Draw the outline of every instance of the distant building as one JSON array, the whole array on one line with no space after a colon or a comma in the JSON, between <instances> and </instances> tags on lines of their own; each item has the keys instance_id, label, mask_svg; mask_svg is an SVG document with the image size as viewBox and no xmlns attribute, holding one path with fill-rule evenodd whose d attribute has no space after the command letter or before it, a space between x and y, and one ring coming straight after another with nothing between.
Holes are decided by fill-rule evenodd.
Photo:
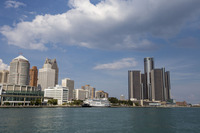
<instances>
[{"instance_id":1,"label":"distant building","mask_svg":"<svg viewBox=\"0 0 200 133\"><path fill-rule=\"evenodd\" d=\"M123 100L121 101L125 100L125 96L123 95L121 95L120 98L120 100Z\"/></svg>"},{"instance_id":2,"label":"distant building","mask_svg":"<svg viewBox=\"0 0 200 133\"><path fill-rule=\"evenodd\" d=\"M26 85L29 85L29 71L30 65L29 61L23 56L21 55L13 59L11 63L10 64L10 72L8 76L9 77L8 82L10 84Z\"/></svg>"},{"instance_id":3,"label":"distant building","mask_svg":"<svg viewBox=\"0 0 200 133\"><path fill-rule=\"evenodd\" d=\"M95 88L93 88L93 87L89 85L84 85L86 86L82 86L83 89L88 91L87 95L86 93L86 98L91 99L95 98Z\"/></svg>"},{"instance_id":4,"label":"distant building","mask_svg":"<svg viewBox=\"0 0 200 133\"><path fill-rule=\"evenodd\" d=\"M171 92L170 77L170 73L169 71L165 72L165 68L157 69L154 68L154 59L152 58L146 57L148 58L144 58L144 74L141 74L140 71L130 70L128 72L128 88L129 100L144 100L148 102L149 101L170 101L171 99L170 90Z\"/></svg>"},{"instance_id":5,"label":"distant building","mask_svg":"<svg viewBox=\"0 0 200 133\"><path fill-rule=\"evenodd\" d=\"M147 99L152 100L152 96L151 83L151 78L150 74L152 69L154 69L154 59L149 57L145 57L147 58L144 58L144 71L146 83L145 81L146 84L144 84L144 92L145 96L144 99Z\"/></svg>"},{"instance_id":6,"label":"distant building","mask_svg":"<svg viewBox=\"0 0 200 133\"><path fill-rule=\"evenodd\" d=\"M101 90L100 91L96 91L95 94L95 98L108 98L108 93Z\"/></svg>"},{"instance_id":7,"label":"distant building","mask_svg":"<svg viewBox=\"0 0 200 133\"><path fill-rule=\"evenodd\" d=\"M69 94L68 101L71 101L73 98L74 82L74 80L70 80L70 78L66 78L62 80L62 86L67 88L68 90L69 88Z\"/></svg>"},{"instance_id":8,"label":"distant building","mask_svg":"<svg viewBox=\"0 0 200 133\"><path fill-rule=\"evenodd\" d=\"M3 84L8 82L8 77L9 71L7 70L1 70L0 73L0 83L2 83Z\"/></svg>"},{"instance_id":9,"label":"distant building","mask_svg":"<svg viewBox=\"0 0 200 133\"><path fill-rule=\"evenodd\" d=\"M52 69L56 70L55 71L55 79L54 86L58 84L58 76L59 70L56 59L49 59L47 57L44 64L50 64Z\"/></svg>"},{"instance_id":10,"label":"distant building","mask_svg":"<svg viewBox=\"0 0 200 133\"><path fill-rule=\"evenodd\" d=\"M185 101L181 102L176 102L176 105L179 106L187 106L187 102Z\"/></svg>"},{"instance_id":11,"label":"distant building","mask_svg":"<svg viewBox=\"0 0 200 133\"><path fill-rule=\"evenodd\" d=\"M31 70L30 68L29 74L30 76L30 80L29 84L30 86L34 86L37 87L38 74L38 70L36 66L33 66Z\"/></svg>"},{"instance_id":12,"label":"distant building","mask_svg":"<svg viewBox=\"0 0 200 133\"><path fill-rule=\"evenodd\" d=\"M74 99L77 100L85 100L86 98L87 93L88 95L88 91L83 89L74 89Z\"/></svg>"},{"instance_id":13,"label":"distant building","mask_svg":"<svg viewBox=\"0 0 200 133\"><path fill-rule=\"evenodd\" d=\"M129 99L135 99L139 100L143 99L143 86L141 80L141 72L139 71L128 71L128 85L129 91L128 89L129 93Z\"/></svg>"},{"instance_id":14,"label":"distant building","mask_svg":"<svg viewBox=\"0 0 200 133\"><path fill-rule=\"evenodd\" d=\"M44 97L49 97L55 99L59 100L58 101L58 105L62 105L64 103L68 102L69 90L65 87L61 87L63 86L56 85L56 87L50 87L44 90ZM48 100L46 99L43 101L48 102Z\"/></svg>"},{"instance_id":15,"label":"distant building","mask_svg":"<svg viewBox=\"0 0 200 133\"><path fill-rule=\"evenodd\" d=\"M53 70L51 64L44 64L43 68L41 69L39 69L38 80L38 88L43 91L49 87L54 87L55 85L55 77L56 73L54 68Z\"/></svg>"}]
</instances>

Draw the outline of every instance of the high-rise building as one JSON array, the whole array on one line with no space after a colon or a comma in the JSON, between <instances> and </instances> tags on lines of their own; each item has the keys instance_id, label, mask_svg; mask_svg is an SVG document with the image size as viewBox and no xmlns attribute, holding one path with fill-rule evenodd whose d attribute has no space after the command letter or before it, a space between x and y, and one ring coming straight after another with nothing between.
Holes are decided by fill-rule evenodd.
<instances>
[{"instance_id":1,"label":"high-rise building","mask_svg":"<svg viewBox=\"0 0 200 133\"><path fill-rule=\"evenodd\" d=\"M74 99L77 100L85 100L86 98L86 94L87 96L88 91L83 89L74 89Z\"/></svg>"},{"instance_id":2,"label":"high-rise building","mask_svg":"<svg viewBox=\"0 0 200 133\"><path fill-rule=\"evenodd\" d=\"M129 99L132 99L139 100L143 99L143 86L141 80L141 72L139 71L128 71L128 85L129 91L128 89L129 93Z\"/></svg>"},{"instance_id":3,"label":"high-rise building","mask_svg":"<svg viewBox=\"0 0 200 133\"><path fill-rule=\"evenodd\" d=\"M121 95L120 98L120 100L123 100L121 101L125 100L125 96L123 95Z\"/></svg>"},{"instance_id":4,"label":"high-rise building","mask_svg":"<svg viewBox=\"0 0 200 133\"><path fill-rule=\"evenodd\" d=\"M171 91L170 93L171 89L170 76L170 72L168 71L166 72L165 73L165 79L166 93L166 97L168 100L171 99Z\"/></svg>"},{"instance_id":5,"label":"high-rise building","mask_svg":"<svg viewBox=\"0 0 200 133\"><path fill-rule=\"evenodd\" d=\"M29 61L23 56L21 55L13 59L11 63L10 64L10 72L8 78L9 76L8 83L12 84L25 85L29 85L29 71L30 65Z\"/></svg>"},{"instance_id":6,"label":"high-rise building","mask_svg":"<svg viewBox=\"0 0 200 133\"><path fill-rule=\"evenodd\" d=\"M69 90L69 94L68 101L71 101L73 98L74 82L74 80L70 80L70 78L66 78L62 80L62 86L68 88Z\"/></svg>"},{"instance_id":7,"label":"high-rise building","mask_svg":"<svg viewBox=\"0 0 200 133\"><path fill-rule=\"evenodd\" d=\"M93 88L93 87L89 85L84 85L86 86L82 86L82 89L84 89L88 91L88 95L87 93L86 98L91 99L95 98L95 88Z\"/></svg>"},{"instance_id":8,"label":"high-rise building","mask_svg":"<svg viewBox=\"0 0 200 133\"><path fill-rule=\"evenodd\" d=\"M9 71L7 70L1 70L0 73L0 83L3 83L1 84L6 83L8 82L8 77Z\"/></svg>"},{"instance_id":9,"label":"high-rise building","mask_svg":"<svg viewBox=\"0 0 200 133\"><path fill-rule=\"evenodd\" d=\"M58 83L58 76L59 70L56 59L49 59L47 57L44 64L50 64L52 69L56 70L55 71L55 81L54 85L57 85Z\"/></svg>"},{"instance_id":10,"label":"high-rise building","mask_svg":"<svg viewBox=\"0 0 200 133\"><path fill-rule=\"evenodd\" d=\"M144 58L144 75L145 73L146 84L144 84L144 97L145 95L144 99L147 99L152 100L152 95L151 82L151 78L150 74L152 69L154 69L154 59L149 57L145 57L147 58Z\"/></svg>"},{"instance_id":11,"label":"high-rise building","mask_svg":"<svg viewBox=\"0 0 200 133\"><path fill-rule=\"evenodd\" d=\"M108 93L101 90L100 91L96 91L95 94L95 98L108 98Z\"/></svg>"},{"instance_id":12,"label":"high-rise building","mask_svg":"<svg viewBox=\"0 0 200 133\"><path fill-rule=\"evenodd\" d=\"M30 80L29 84L30 86L34 86L37 87L38 74L38 70L36 66L33 66L31 70L30 68L29 74L30 76Z\"/></svg>"},{"instance_id":13,"label":"high-rise building","mask_svg":"<svg viewBox=\"0 0 200 133\"><path fill-rule=\"evenodd\" d=\"M170 92L171 88L170 81L170 75L169 71L165 72L165 68L157 69L154 68L154 59L152 58L146 57L148 58L144 58L144 74L141 74L140 71L128 71L128 84L129 100L134 99L140 100L142 99L146 101L169 101L171 98Z\"/></svg>"},{"instance_id":14,"label":"high-rise building","mask_svg":"<svg viewBox=\"0 0 200 133\"><path fill-rule=\"evenodd\" d=\"M170 99L169 88L170 84L169 79L169 72L165 72L165 68L160 68L162 69L153 69L151 72L152 87L153 97L152 96L153 100L160 101L166 101ZM167 84L166 82L167 80Z\"/></svg>"},{"instance_id":15,"label":"high-rise building","mask_svg":"<svg viewBox=\"0 0 200 133\"><path fill-rule=\"evenodd\" d=\"M38 88L43 91L49 87L54 87L55 85L55 77L56 73L54 68L53 70L51 64L44 64L43 68L39 69L38 80Z\"/></svg>"}]
</instances>

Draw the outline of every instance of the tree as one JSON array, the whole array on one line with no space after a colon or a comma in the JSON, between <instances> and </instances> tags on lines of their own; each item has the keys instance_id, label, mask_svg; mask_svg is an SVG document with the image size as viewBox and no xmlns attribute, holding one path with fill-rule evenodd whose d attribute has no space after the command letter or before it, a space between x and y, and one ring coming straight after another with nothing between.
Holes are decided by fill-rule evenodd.
<instances>
[{"instance_id":1,"label":"tree","mask_svg":"<svg viewBox=\"0 0 200 133\"><path fill-rule=\"evenodd\" d=\"M58 104L58 100L56 99L50 99L49 101L48 99L48 104L53 105L57 105Z\"/></svg>"},{"instance_id":2,"label":"tree","mask_svg":"<svg viewBox=\"0 0 200 133\"><path fill-rule=\"evenodd\" d=\"M110 97L108 100L112 103L115 104L119 103L119 100L118 99L114 97Z\"/></svg>"},{"instance_id":3,"label":"tree","mask_svg":"<svg viewBox=\"0 0 200 133\"><path fill-rule=\"evenodd\" d=\"M41 105L41 99L37 99L35 103L35 105Z\"/></svg>"}]
</instances>

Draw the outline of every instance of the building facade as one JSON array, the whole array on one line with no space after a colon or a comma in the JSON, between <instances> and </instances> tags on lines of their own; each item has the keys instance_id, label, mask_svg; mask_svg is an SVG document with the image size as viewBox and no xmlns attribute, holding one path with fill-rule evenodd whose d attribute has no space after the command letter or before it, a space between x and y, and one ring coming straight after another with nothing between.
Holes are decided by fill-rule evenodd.
<instances>
[{"instance_id":1,"label":"building facade","mask_svg":"<svg viewBox=\"0 0 200 133\"><path fill-rule=\"evenodd\" d=\"M34 86L37 87L38 75L38 70L36 66L33 66L31 70L30 68L29 74L30 76L30 80L29 84L30 86Z\"/></svg>"},{"instance_id":2,"label":"building facade","mask_svg":"<svg viewBox=\"0 0 200 133\"><path fill-rule=\"evenodd\" d=\"M74 99L77 100L85 100L86 98L87 93L88 95L88 91L83 89L74 89Z\"/></svg>"},{"instance_id":3,"label":"building facade","mask_svg":"<svg viewBox=\"0 0 200 133\"><path fill-rule=\"evenodd\" d=\"M30 65L29 61L23 56L21 55L19 56L15 58L14 58L10 64L10 72L8 76L8 83L11 84L25 85L29 85L29 71Z\"/></svg>"},{"instance_id":4,"label":"building facade","mask_svg":"<svg viewBox=\"0 0 200 133\"><path fill-rule=\"evenodd\" d=\"M108 93L101 90L100 91L96 91L95 94L95 98L108 98L109 94Z\"/></svg>"},{"instance_id":5,"label":"building facade","mask_svg":"<svg viewBox=\"0 0 200 133\"><path fill-rule=\"evenodd\" d=\"M150 74L152 69L154 69L154 59L150 57L146 57L145 59L144 57L144 67L145 81L146 79L144 86L144 98L147 99L152 100L152 97L153 93L152 95L151 82L151 78Z\"/></svg>"},{"instance_id":6,"label":"building facade","mask_svg":"<svg viewBox=\"0 0 200 133\"><path fill-rule=\"evenodd\" d=\"M139 71L128 71L128 81L129 95L129 99L132 99L139 100L143 99L143 85L141 81L141 72Z\"/></svg>"},{"instance_id":7,"label":"building facade","mask_svg":"<svg viewBox=\"0 0 200 133\"><path fill-rule=\"evenodd\" d=\"M30 104L31 101L36 101L36 99L40 99L42 101L44 94L43 92L39 91L38 91L37 87L30 86L26 85L7 84L0 84L0 89L1 101L1 105L3 105L5 103L10 103L12 105L18 105L20 103L24 105L26 105Z\"/></svg>"},{"instance_id":8,"label":"building facade","mask_svg":"<svg viewBox=\"0 0 200 133\"><path fill-rule=\"evenodd\" d=\"M71 80L70 78L66 78L62 80L62 86L68 88L69 90L69 94L68 101L71 101L73 98L74 84L74 80Z\"/></svg>"},{"instance_id":9,"label":"building facade","mask_svg":"<svg viewBox=\"0 0 200 133\"><path fill-rule=\"evenodd\" d=\"M56 76L55 71L55 69L52 69L52 68L51 64L44 64L43 68L41 69L39 69L38 80L38 88L43 91L49 87L54 87L55 85L55 74Z\"/></svg>"},{"instance_id":10,"label":"building facade","mask_svg":"<svg viewBox=\"0 0 200 133\"><path fill-rule=\"evenodd\" d=\"M55 79L54 86L58 84L58 76L59 70L56 59L49 59L47 57L44 64L50 64L51 65L51 69L54 69L55 71Z\"/></svg>"},{"instance_id":11,"label":"building facade","mask_svg":"<svg viewBox=\"0 0 200 133\"><path fill-rule=\"evenodd\" d=\"M3 84L8 82L8 77L9 71L7 70L1 70L0 73L0 84Z\"/></svg>"},{"instance_id":12,"label":"building facade","mask_svg":"<svg viewBox=\"0 0 200 133\"><path fill-rule=\"evenodd\" d=\"M49 98L57 99L58 101L58 105L62 105L63 103L67 103L68 101L69 91L66 87L62 87L62 86L57 85L54 87L50 87L44 90L44 97L51 97ZM43 101L48 102L48 100L46 99Z\"/></svg>"},{"instance_id":13,"label":"building facade","mask_svg":"<svg viewBox=\"0 0 200 133\"><path fill-rule=\"evenodd\" d=\"M86 86L82 86L82 89L87 90L86 98L89 99L94 99L95 97L95 90L97 90L93 87L89 85L84 85Z\"/></svg>"}]
</instances>

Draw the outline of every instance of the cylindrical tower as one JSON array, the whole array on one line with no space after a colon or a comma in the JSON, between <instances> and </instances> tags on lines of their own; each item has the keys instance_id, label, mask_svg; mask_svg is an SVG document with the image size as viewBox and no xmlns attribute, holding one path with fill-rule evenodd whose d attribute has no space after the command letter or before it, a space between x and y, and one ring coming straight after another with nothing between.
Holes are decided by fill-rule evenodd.
<instances>
[{"instance_id":1,"label":"cylindrical tower","mask_svg":"<svg viewBox=\"0 0 200 133\"><path fill-rule=\"evenodd\" d=\"M11 84L25 85L29 85L29 71L30 65L29 61L23 56L21 55L13 59L11 63L10 62L10 66L9 81L7 81Z\"/></svg>"},{"instance_id":2,"label":"cylindrical tower","mask_svg":"<svg viewBox=\"0 0 200 133\"><path fill-rule=\"evenodd\" d=\"M147 99L152 100L152 95L151 84L151 80L150 76L151 78L150 73L153 68L154 70L154 59L150 57L146 57L145 59L144 57L144 72L146 81L146 85L144 87L144 98Z\"/></svg>"}]
</instances>

